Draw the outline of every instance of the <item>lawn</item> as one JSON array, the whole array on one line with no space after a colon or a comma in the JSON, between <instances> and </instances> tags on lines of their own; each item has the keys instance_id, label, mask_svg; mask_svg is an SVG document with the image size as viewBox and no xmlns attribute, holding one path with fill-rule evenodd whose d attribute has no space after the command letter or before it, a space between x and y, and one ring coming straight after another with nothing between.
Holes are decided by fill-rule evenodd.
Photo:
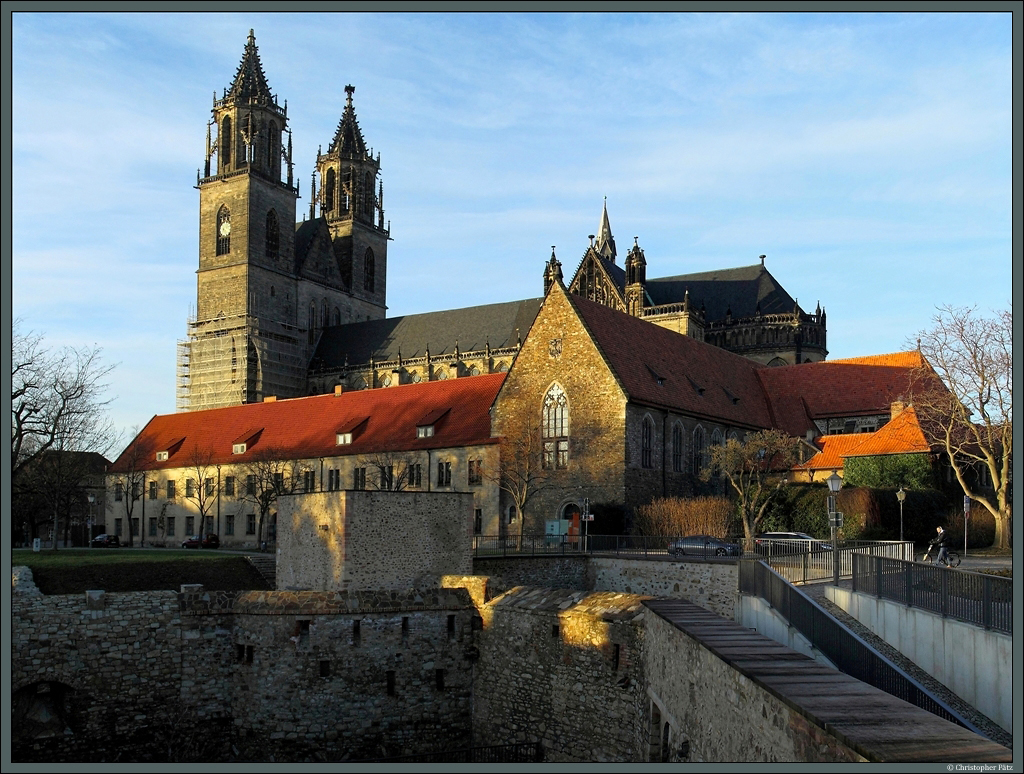
<instances>
[{"instance_id":1,"label":"lawn","mask_svg":"<svg viewBox=\"0 0 1024 774\"><path fill-rule=\"evenodd\" d=\"M24 565L31 569L36 584L44 594L73 594L92 589L101 589L111 592L162 590L178 590L182 584L200 583L210 590L265 590L270 588L264 579L242 556L208 551L117 549L83 549L35 552L25 549L13 550L12 555L13 566Z\"/></svg>"}]
</instances>

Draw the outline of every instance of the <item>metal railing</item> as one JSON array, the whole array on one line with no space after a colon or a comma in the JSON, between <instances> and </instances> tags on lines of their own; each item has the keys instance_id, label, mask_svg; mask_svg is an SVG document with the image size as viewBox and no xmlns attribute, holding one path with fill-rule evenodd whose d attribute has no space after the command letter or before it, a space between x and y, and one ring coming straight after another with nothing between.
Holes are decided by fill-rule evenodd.
<instances>
[{"instance_id":1,"label":"metal railing","mask_svg":"<svg viewBox=\"0 0 1024 774\"><path fill-rule=\"evenodd\" d=\"M983 736L983 732L955 710L886 658L763 561L744 560L739 563L739 587L741 593L761 597L795 628L837 668L848 675Z\"/></svg>"},{"instance_id":2,"label":"metal railing","mask_svg":"<svg viewBox=\"0 0 1024 774\"><path fill-rule=\"evenodd\" d=\"M798 584L833 579L833 546L822 541L784 540L768 540L762 539L756 542L747 540L743 556L755 557L764 561L789 581ZM860 554L898 559L914 558L914 547L912 541L844 541L838 545L840 578L852 578L854 556Z\"/></svg>"},{"instance_id":3,"label":"metal railing","mask_svg":"<svg viewBox=\"0 0 1024 774\"><path fill-rule=\"evenodd\" d=\"M865 555L856 555L853 566L853 590L865 593L997 631L1013 635L1013 584L1011 579L947 568L931 564Z\"/></svg>"},{"instance_id":4,"label":"metal railing","mask_svg":"<svg viewBox=\"0 0 1024 774\"><path fill-rule=\"evenodd\" d=\"M517 555L542 556L600 554L641 558L670 557L669 545L682 538L679 536L575 535L558 535L529 534L525 535L490 536L474 535L473 549L474 557L488 557ZM686 548L684 554L675 554L676 558L696 558L703 559L724 558L718 546L713 543L696 549Z\"/></svg>"},{"instance_id":5,"label":"metal railing","mask_svg":"<svg viewBox=\"0 0 1024 774\"><path fill-rule=\"evenodd\" d=\"M461 763L535 763L544 761L544 748L539 742L505 745L485 746L385 758L367 759L357 762L394 762Z\"/></svg>"}]
</instances>

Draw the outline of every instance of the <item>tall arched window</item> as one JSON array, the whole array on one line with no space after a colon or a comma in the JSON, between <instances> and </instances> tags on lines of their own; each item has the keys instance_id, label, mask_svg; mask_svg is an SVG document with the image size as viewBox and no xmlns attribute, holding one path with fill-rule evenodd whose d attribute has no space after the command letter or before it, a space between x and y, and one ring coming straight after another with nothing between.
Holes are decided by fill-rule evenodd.
<instances>
[{"instance_id":1,"label":"tall arched window","mask_svg":"<svg viewBox=\"0 0 1024 774\"><path fill-rule=\"evenodd\" d=\"M278 169L277 162L280 156L280 132L275 121L270 121L268 128L267 155L266 164L267 170L273 177L275 170Z\"/></svg>"},{"instance_id":2,"label":"tall arched window","mask_svg":"<svg viewBox=\"0 0 1024 774\"><path fill-rule=\"evenodd\" d=\"M226 206L222 206L218 212L216 224L216 255L224 255L230 253L230 233L231 229L230 220L230 212Z\"/></svg>"},{"instance_id":3,"label":"tall arched window","mask_svg":"<svg viewBox=\"0 0 1024 774\"><path fill-rule=\"evenodd\" d=\"M364 213L372 217L374 199L374 175L370 172L366 172L364 180Z\"/></svg>"},{"instance_id":4,"label":"tall arched window","mask_svg":"<svg viewBox=\"0 0 1024 774\"><path fill-rule=\"evenodd\" d=\"M277 258L279 253L279 248L280 232L278 219L275 210L271 209L268 213L266 219L265 250L266 257L271 258Z\"/></svg>"},{"instance_id":5,"label":"tall arched window","mask_svg":"<svg viewBox=\"0 0 1024 774\"><path fill-rule=\"evenodd\" d=\"M705 432L702 426L698 425L694 430L693 434L692 455L692 471L694 475L699 475L704 468L707 467L708 461L707 444Z\"/></svg>"},{"instance_id":6,"label":"tall arched window","mask_svg":"<svg viewBox=\"0 0 1024 774\"><path fill-rule=\"evenodd\" d=\"M654 423L649 415L644 417L642 427L641 450L641 463L643 468L653 468L653 449Z\"/></svg>"},{"instance_id":7,"label":"tall arched window","mask_svg":"<svg viewBox=\"0 0 1024 774\"><path fill-rule=\"evenodd\" d=\"M327 170L326 179L324 187L324 207L327 212L333 211L335 205L336 185L336 177L334 169L332 168Z\"/></svg>"},{"instance_id":8,"label":"tall arched window","mask_svg":"<svg viewBox=\"0 0 1024 774\"><path fill-rule=\"evenodd\" d=\"M672 468L675 473L683 472L684 458L684 438L682 425L677 422L673 427L672 436Z\"/></svg>"},{"instance_id":9,"label":"tall arched window","mask_svg":"<svg viewBox=\"0 0 1024 774\"><path fill-rule=\"evenodd\" d=\"M339 307L334 307L332 320L334 325L341 325L341 316Z\"/></svg>"},{"instance_id":10,"label":"tall arched window","mask_svg":"<svg viewBox=\"0 0 1024 774\"><path fill-rule=\"evenodd\" d=\"M374 292L375 286L375 261L372 249L368 247L364 255L364 289L369 292Z\"/></svg>"},{"instance_id":11,"label":"tall arched window","mask_svg":"<svg viewBox=\"0 0 1024 774\"><path fill-rule=\"evenodd\" d=\"M328 327L328 307L326 299L323 299L321 307L321 327Z\"/></svg>"},{"instance_id":12,"label":"tall arched window","mask_svg":"<svg viewBox=\"0 0 1024 774\"><path fill-rule=\"evenodd\" d=\"M220 150L219 169L222 174L229 171L231 162L232 142L232 122L230 117L225 117L221 124L220 133Z\"/></svg>"},{"instance_id":13,"label":"tall arched window","mask_svg":"<svg viewBox=\"0 0 1024 774\"><path fill-rule=\"evenodd\" d=\"M542 412L542 468L547 469L566 469L568 464L569 444L569 411L567 399L559 385L554 384L545 395Z\"/></svg>"},{"instance_id":14,"label":"tall arched window","mask_svg":"<svg viewBox=\"0 0 1024 774\"><path fill-rule=\"evenodd\" d=\"M316 312L315 302L311 302L308 311L308 340L309 344L313 343L315 334Z\"/></svg>"}]
</instances>

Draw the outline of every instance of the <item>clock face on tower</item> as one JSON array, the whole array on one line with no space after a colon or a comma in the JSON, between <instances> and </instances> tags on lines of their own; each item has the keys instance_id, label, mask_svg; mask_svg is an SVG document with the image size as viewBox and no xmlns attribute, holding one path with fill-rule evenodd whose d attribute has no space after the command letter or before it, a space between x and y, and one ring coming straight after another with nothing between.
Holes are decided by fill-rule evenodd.
<instances>
[{"instance_id":1,"label":"clock face on tower","mask_svg":"<svg viewBox=\"0 0 1024 774\"><path fill-rule=\"evenodd\" d=\"M223 221L220 226L219 232L221 236L226 237L230 234L231 228L229 221Z\"/></svg>"}]
</instances>

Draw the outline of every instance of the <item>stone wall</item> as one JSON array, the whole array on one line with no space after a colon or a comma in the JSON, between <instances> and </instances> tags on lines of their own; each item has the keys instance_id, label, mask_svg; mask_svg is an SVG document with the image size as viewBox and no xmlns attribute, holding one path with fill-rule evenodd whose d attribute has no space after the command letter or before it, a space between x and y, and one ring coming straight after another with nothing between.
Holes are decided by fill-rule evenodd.
<instances>
[{"instance_id":1,"label":"stone wall","mask_svg":"<svg viewBox=\"0 0 1024 774\"><path fill-rule=\"evenodd\" d=\"M544 556L511 556L507 557L473 557L473 571L475 575L488 577L492 596L517 586L543 586L554 588L580 590L590 590L588 583L588 556L576 556L550 557Z\"/></svg>"},{"instance_id":2,"label":"stone wall","mask_svg":"<svg viewBox=\"0 0 1024 774\"><path fill-rule=\"evenodd\" d=\"M483 622L474 690L473 734L475 744L488 745L540 741L545 748L545 761L616 762L644 760L638 738L643 693L640 655L643 639L641 598L635 595L519 587L491 601L481 611Z\"/></svg>"},{"instance_id":3,"label":"stone wall","mask_svg":"<svg viewBox=\"0 0 1024 774\"><path fill-rule=\"evenodd\" d=\"M663 728L668 723L668 761L712 762L761 761L848 762L865 760L861 756L809 721L797 710L740 673L687 634L651 611L644 618L643 672L647 676L649 705L647 716L658 722L649 724Z\"/></svg>"},{"instance_id":4,"label":"stone wall","mask_svg":"<svg viewBox=\"0 0 1024 774\"><path fill-rule=\"evenodd\" d=\"M440 576L447 574L471 574L472 493L436 492L338 491L285 496L279 500L278 527L277 586L282 589L330 590L353 589L401 589L437 587Z\"/></svg>"}]
</instances>

